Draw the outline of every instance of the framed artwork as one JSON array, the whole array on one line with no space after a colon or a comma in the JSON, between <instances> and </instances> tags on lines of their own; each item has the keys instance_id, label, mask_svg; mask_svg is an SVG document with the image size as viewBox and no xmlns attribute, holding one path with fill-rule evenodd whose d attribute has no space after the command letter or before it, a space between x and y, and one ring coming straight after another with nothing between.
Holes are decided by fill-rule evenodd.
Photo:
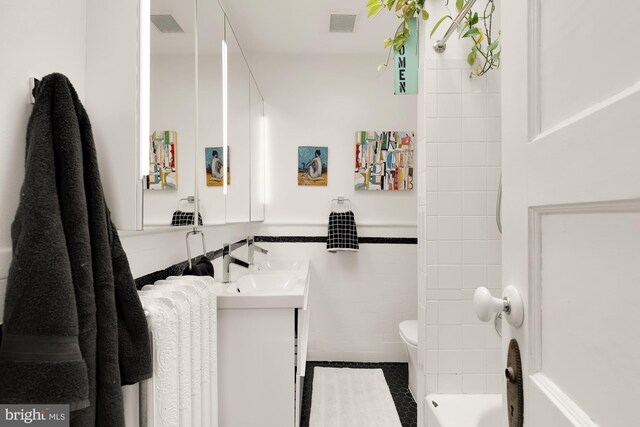
<instances>
[{"instance_id":1,"label":"framed artwork","mask_svg":"<svg viewBox=\"0 0 640 427\"><path fill-rule=\"evenodd\" d=\"M304 146L298 146L298 185L305 186L327 186L328 156L328 147Z\"/></svg>"},{"instance_id":2,"label":"framed artwork","mask_svg":"<svg viewBox=\"0 0 640 427\"><path fill-rule=\"evenodd\" d=\"M355 190L372 191L407 191L413 189L414 171L413 173L414 132L398 131L360 131L356 133L355 150Z\"/></svg>"},{"instance_id":3,"label":"framed artwork","mask_svg":"<svg viewBox=\"0 0 640 427\"><path fill-rule=\"evenodd\" d=\"M207 186L223 186L223 172L224 152L223 147L205 147L206 182ZM227 185L230 185L230 162L227 160ZM226 151L229 152L229 147ZM230 158L229 153L228 156Z\"/></svg>"},{"instance_id":4,"label":"framed artwork","mask_svg":"<svg viewBox=\"0 0 640 427\"><path fill-rule=\"evenodd\" d=\"M147 189L154 190L176 190L178 186L177 157L177 131L154 131L150 137L149 170L147 181Z\"/></svg>"}]
</instances>

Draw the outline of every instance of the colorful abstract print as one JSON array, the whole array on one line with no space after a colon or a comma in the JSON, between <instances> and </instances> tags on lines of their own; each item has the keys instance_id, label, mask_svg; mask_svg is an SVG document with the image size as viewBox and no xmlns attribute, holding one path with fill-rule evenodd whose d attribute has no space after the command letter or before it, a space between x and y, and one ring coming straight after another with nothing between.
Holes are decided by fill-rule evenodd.
<instances>
[{"instance_id":1,"label":"colorful abstract print","mask_svg":"<svg viewBox=\"0 0 640 427\"><path fill-rule=\"evenodd\" d=\"M151 134L150 140L149 173L147 180L147 189L156 190L176 190L178 186L177 167L177 132L173 131L156 131Z\"/></svg>"},{"instance_id":2,"label":"colorful abstract print","mask_svg":"<svg viewBox=\"0 0 640 427\"><path fill-rule=\"evenodd\" d=\"M394 191L405 191L413 189L413 146L414 132L394 131L373 132L361 131L356 133L355 156L355 189L375 191L379 190Z\"/></svg>"}]
</instances>

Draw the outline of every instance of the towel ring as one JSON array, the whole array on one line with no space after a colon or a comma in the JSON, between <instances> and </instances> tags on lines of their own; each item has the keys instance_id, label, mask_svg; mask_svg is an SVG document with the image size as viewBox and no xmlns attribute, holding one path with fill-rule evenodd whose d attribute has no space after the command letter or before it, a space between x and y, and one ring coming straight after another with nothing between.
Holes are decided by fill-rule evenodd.
<instances>
[{"instance_id":1,"label":"towel ring","mask_svg":"<svg viewBox=\"0 0 640 427\"><path fill-rule=\"evenodd\" d=\"M190 249L189 241L189 237L192 235L199 235L201 236L203 255L205 258L207 253L205 242L205 236L203 232L199 230L193 230L186 233L186 241L188 260L189 269L192 269L192 259Z\"/></svg>"},{"instance_id":2,"label":"towel ring","mask_svg":"<svg viewBox=\"0 0 640 427\"><path fill-rule=\"evenodd\" d=\"M192 205L194 204L195 200L195 196L187 196L189 197L179 199L178 204L178 210L182 210L182 202L185 201L189 204ZM191 212L195 212L195 206L192 206L192 208Z\"/></svg>"},{"instance_id":3,"label":"towel ring","mask_svg":"<svg viewBox=\"0 0 640 427\"><path fill-rule=\"evenodd\" d=\"M344 205L346 201L348 204L348 210L351 210L351 203L350 199L348 199L342 196L339 196L339 197L332 199L332 204L331 208L333 212L335 209L336 204L339 205Z\"/></svg>"}]
</instances>

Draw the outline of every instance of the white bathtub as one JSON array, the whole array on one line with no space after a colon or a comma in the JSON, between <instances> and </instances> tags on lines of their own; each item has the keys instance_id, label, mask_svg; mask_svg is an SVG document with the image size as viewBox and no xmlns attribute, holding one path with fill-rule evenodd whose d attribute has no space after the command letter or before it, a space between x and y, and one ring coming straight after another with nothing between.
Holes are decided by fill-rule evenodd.
<instances>
[{"instance_id":1,"label":"white bathtub","mask_svg":"<svg viewBox=\"0 0 640 427\"><path fill-rule=\"evenodd\" d=\"M426 403L425 408L427 420L427 427L498 427L506 425L506 415L502 417L502 396L499 394L431 394L426 397Z\"/></svg>"}]
</instances>

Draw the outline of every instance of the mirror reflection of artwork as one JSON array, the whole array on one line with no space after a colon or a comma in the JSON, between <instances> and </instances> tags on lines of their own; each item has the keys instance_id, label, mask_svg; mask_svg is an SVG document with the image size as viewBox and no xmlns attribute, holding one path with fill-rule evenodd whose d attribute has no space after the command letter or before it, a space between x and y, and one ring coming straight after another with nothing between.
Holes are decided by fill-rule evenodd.
<instances>
[{"instance_id":1,"label":"mirror reflection of artwork","mask_svg":"<svg viewBox=\"0 0 640 427\"><path fill-rule=\"evenodd\" d=\"M380 132L370 131L360 131L356 133L355 155L355 190L386 191L405 191L413 189L413 174L414 132L394 131L384 131Z\"/></svg>"},{"instance_id":2,"label":"mirror reflection of artwork","mask_svg":"<svg viewBox=\"0 0 640 427\"><path fill-rule=\"evenodd\" d=\"M298 185L311 186L327 186L328 154L328 147L299 146L298 149Z\"/></svg>"},{"instance_id":3,"label":"mirror reflection of artwork","mask_svg":"<svg viewBox=\"0 0 640 427\"><path fill-rule=\"evenodd\" d=\"M178 187L177 164L177 131L154 131L150 137L149 174L147 180L147 189L158 190L176 190Z\"/></svg>"},{"instance_id":4,"label":"mirror reflection of artwork","mask_svg":"<svg viewBox=\"0 0 640 427\"><path fill-rule=\"evenodd\" d=\"M206 177L207 186L223 186L223 164L224 160L223 147L205 147ZM230 185L230 165L228 161L227 166L227 185ZM229 147L226 151L229 152Z\"/></svg>"}]
</instances>

